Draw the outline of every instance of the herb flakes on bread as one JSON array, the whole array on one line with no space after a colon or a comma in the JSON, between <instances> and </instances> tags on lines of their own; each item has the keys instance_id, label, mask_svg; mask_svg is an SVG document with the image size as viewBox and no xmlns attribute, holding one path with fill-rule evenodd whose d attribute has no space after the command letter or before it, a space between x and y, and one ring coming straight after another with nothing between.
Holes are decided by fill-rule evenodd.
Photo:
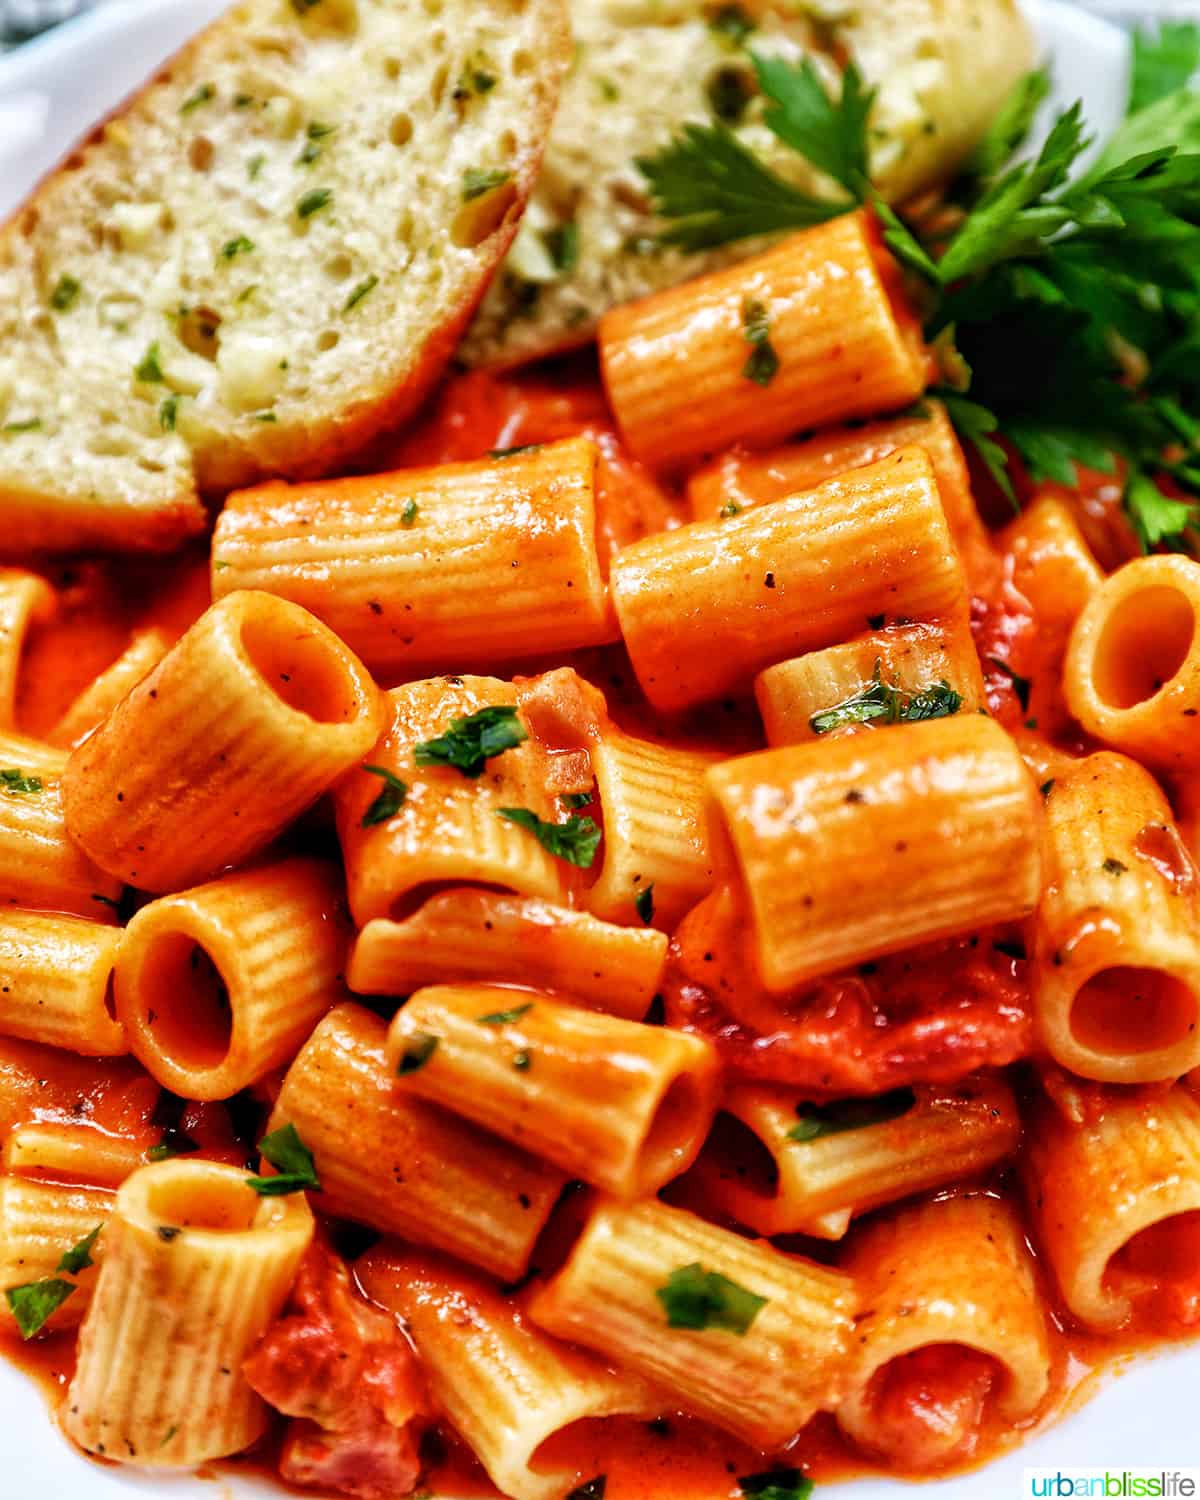
<instances>
[{"instance_id":1,"label":"herb flakes on bread","mask_svg":"<svg viewBox=\"0 0 1200 1500\"><path fill-rule=\"evenodd\" d=\"M48 179L0 233L0 497L7 548L172 547L206 522L200 498L274 474L301 477L327 472L374 434L410 413L436 379L510 242L535 179L571 45L563 0L246 0L186 48L164 72Z\"/></svg>"}]
</instances>

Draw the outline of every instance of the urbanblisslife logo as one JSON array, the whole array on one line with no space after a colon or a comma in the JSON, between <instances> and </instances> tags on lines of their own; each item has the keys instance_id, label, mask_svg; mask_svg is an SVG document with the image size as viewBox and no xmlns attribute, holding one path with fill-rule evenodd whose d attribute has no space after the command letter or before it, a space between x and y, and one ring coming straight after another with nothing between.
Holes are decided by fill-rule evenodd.
<instances>
[{"instance_id":1,"label":"urbanblisslife logo","mask_svg":"<svg viewBox=\"0 0 1200 1500\"><path fill-rule=\"evenodd\" d=\"M1024 1495L1042 1500L1078 1500L1082 1497L1102 1497L1106 1500L1169 1500L1173 1497L1200 1497L1200 1468L1172 1469L1146 1467L1114 1470L1097 1468L1061 1469L1026 1469Z\"/></svg>"}]
</instances>

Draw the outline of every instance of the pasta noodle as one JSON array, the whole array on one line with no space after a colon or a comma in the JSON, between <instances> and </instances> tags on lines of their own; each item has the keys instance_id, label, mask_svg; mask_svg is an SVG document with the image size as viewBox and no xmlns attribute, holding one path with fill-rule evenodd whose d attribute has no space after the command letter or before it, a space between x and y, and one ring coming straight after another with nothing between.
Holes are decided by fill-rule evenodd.
<instances>
[{"instance_id":1,"label":"pasta noodle","mask_svg":"<svg viewBox=\"0 0 1200 1500\"><path fill-rule=\"evenodd\" d=\"M91 860L70 835L64 814L62 781L56 770L40 769L33 773L34 757L28 757L21 763L0 768L0 905L70 914L110 923L123 889L123 883Z\"/></svg>"},{"instance_id":2,"label":"pasta noodle","mask_svg":"<svg viewBox=\"0 0 1200 1500\"><path fill-rule=\"evenodd\" d=\"M591 440L576 438L488 461L290 487L277 484L235 494L226 503L214 535L214 596L240 589L262 589L302 605L323 620L376 671L412 677L417 669L455 669L467 657L480 664L537 654L550 642L563 650L604 643L617 637L596 550L594 489L597 453Z\"/></svg>"},{"instance_id":3,"label":"pasta noodle","mask_svg":"<svg viewBox=\"0 0 1200 1500\"><path fill-rule=\"evenodd\" d=\"M856 1293L850 1277L739 1237L683 1211L650 1201L629 1205L602 1202L592 1214L565 1267L534 1295L528 1309L533 1321L552 1334L596 1350L646 1378L685 1409L768 1451L783 1446L816 1411L834 1409L844 1394ZM670 1325L663 1297L673 1274L690 1280L715 1275L739 1293L740 1308L732 1314L739 1328L750 1317L740 1335L728 1326Z\"/></svg>"},{"instance_id":4,"label":"pasta noodle","mask_svg":"<svg viewBox=\"0 0 1200 1500\"><path fill-rule=\"evenodd\" d=\"M582 1010L531 992L480 985L422 989L398 1012L388 1034L388 1066L400 1075L401 1087L459 1114L584 1180L626 1199L654 1194L694 1161L715 1114L719 1072L716 1051L702 1038Z\"/></svg>"},{"instance_id":5,"label":"pasta noodle","mask_svg":"<svg viewBox=\"0 0 1200 1500\"><path fill-rule=\"evenodd\" d=\"M23 651L31 628L52 618L57 604L55 592L46 581L37 575L0 567L0 729L12 728L15 724L17 692Z\"/></svg>"},{"instance_id":6,"label":"pasta noodle","mask_svg":"<svg viewBox=\"0 0 1200 1500\"><path fill-rule=\"evenodd\" d=\"M61 1419L66 1433L85 1450L117 1461L155 1467L187 1467L245 1449L267 1426L267 1408L242 1377L241 1363L279 1309L313 1232L313 1219L303 1195L261 1198L249 1190L247 1173L211 1162L174 1160L143 1167L122 1185L104 1229L105 1256L81 1333L77 1365Z\"/></svg>"},{"instance_id":7,"label":"pasta noodle","mask_svg":"<svg viewBox=\"0 0 1200 1500\"><path fill-rule=\"evenodd\" d=\"M56 1277L63 1255L110 1219L114 1195L96 1188L42 1183L7 1175L0 1178L0 1292ZM75 1290L48 1316L45 1326L54 1331L76 1326L86 1313L94 1293L98 1270L89 1266L73 1278ZM6 1300L0 1297L0 1331L6 1332L12 1327L13 1312ZM91 1253L97 1267L102 1262L107 1250L102 1232Z\"/></svg>"},{"instance_id":8,"label":"pasta noodle","mask_svg":"<svg viewBox=\"0 0 1200 1500\"><path fill-rule=\"evenodd\" d=\"M86 1184L108 1189L118 1188L133 1171L145 1164L146 1157L134 1140L86 1125L37 1120L15 1126L8 1135L3 1151L3 1171L22 1177L56 1183L67 1182Z\"/></svg>"},{"instance_id":9,"label":"pasta noodle","mask_svg":"<svg viewBox=\"0 0 1200 1500\"><path fill-rule=\"evenodd\" d=\"M62 786L70 833L101 867L144 890L160 893L183 888L259 851L368 750L378 736L382 711L377 690L357 659L313 615L263 593L240 592L216 603L71 755Z\"/></svg>"},{"instance_id":10,"label":"pasta noodle","mask_svg":"<svg viewBox=\"0 0 1200 1500\"><path fill-rule=\"evenodd\" d=\"M0 910L0 1032L93 1056L115 1056L130 1050L124 1028L113 1016L111 987L113 972L122 935L116 928L65 916Z\"/></svg>"},{"instance_id":11,"label":"pasta noodle","mask_svg":"<svg viewBox=\"0 0 1200 1500\"><path fill-rule=\"evenodd\" d=\"M849 214L795 235L760 255L608 313L600 323L599 344L605 385L624 440L639 460L666 467L742 440L757 444L776 442L804 428L902 407L918 398L925 386L925 357L916 323L901 305L898 273L863 214Z\"/></svg>"},{"instance_id":12,"label":"pasta noodle","mask_svg":"<svg viewBox=\"0 0 1200 1500\"><path fill-rule=\"evenodd\" d=\"M673 711L735 690L747 676L791 655L832 645L859 632L873 615L928 620L949 614L965 601L965 577L950 538L929 459L920 449L906 448L878 463L830 480L816 488L727 520L692 524L634 544L615 557L610 581L622 632L641 687L655 708Z\"/></svg>"},{"instance_id":13,"label":"pasta noodle","mask_svg":"<svg viewBox=\"0 0 1200 1500\"><path fill-rule=\"evenodd\" d=\"M845 964L881 956L922 941L1030 914L1038 899L1041 869L1039 796L1010 737L988 718L958 716L822 743L787 747L725 762L708 773L714 820L722 827L752 918L757 965L764 985L777 994ZM952 863L927 835L932 827L956 850Z\"/></svg>"},{"instance_id":14,"label":"pasta noodle","mask_svg":"<svg viewBox=\"0 0 1200 1500\"><path fill-rule=\"evenodd\" d=\"M1034 946L1037 1014L1045 1045L1057 1061L1085 1077L1128 1083L1174 1078L1200 1063L1200 920L1196 868L1174 826L1167 801L1148 773L1125 757L1102 751L1058 774L1046 797L1046 882L1036 921Z\"/></svg>"},{"instance_id":15,"label":"pasta noodle","mask_svg":"<svg viewBox=\"0 0 1200 1500\"><path fill-rule=\"evenodd\" d=\"M339 877L332 867L312 859L296 859L236 873L195 889L148 903L128 924L116 963L116 1009L130 1048L153 1078L169 1089L197 1101L229 1098L293 1056L325 1011L347 998L343 978L349 935Z\"/></svg>"},{"instance_id":16,"label":"pasta noodle","mask_svg":"<svg viewBox=\"0 0 1200 1500\"><path fill-rule=\"evenodd\" d=\"M407 995L427 984L499 983L561 992L580 1003L629 1020L642 1020L660 986L667 955L667 935L652 928L617 927L587 913L528 897L469 887L458 887L433 895L402 923L380 918L368 922L354 942L347 973L348 987L359 994Z\"/></svg>"},{"instance_id":17,"label":"pasta noodle","mask_svg":"<svg viewBox=\"0 0 1200 1500\"><path fill-rule=\"evenodd\" d=\"M583 1475L557 1464L544 1452L553 1437L576 1424L626 1413L658 1416L666 1403L636 1377L611 1371L595 1359L538 1331L513 1303L481 1277L439 1257L408 1251L376 1250L355 1267L369 1296L403 1317L428 1372L434 1398L478 1458L498 1491L514 1500L555 1500Z\"/></svg>"},{"instance_id":18,"label":"pasta noodle","mask_svg":"<svg viewBox=\"0 0 1200 1500\"><path fill-rule=\"evenodd\" d=\"M172 643L167 633L155 626L135 633L126 649L116 661L78 696L55 726L50 736L51 743L69 750L83 741L149 673L160 662Z\"/></svg>"},{"instance_id":19,"label":"pasta noodle","mask_svg":"<svg viewBox=\"0 0 1200 1500\"><path fill-rule=\"evenodd\" d=\"M561 1173L445 1112L393 1087L395 1075L385 1058L386 1024L361 1007L345 1004L326 1015L286 1074L270 1124L272 1132L292 1123L313 1155L322 1188L322 1204L330 1213L448 1252L508 1280L521 1276L565 1181Z\"/></svg>"}]
</instances>

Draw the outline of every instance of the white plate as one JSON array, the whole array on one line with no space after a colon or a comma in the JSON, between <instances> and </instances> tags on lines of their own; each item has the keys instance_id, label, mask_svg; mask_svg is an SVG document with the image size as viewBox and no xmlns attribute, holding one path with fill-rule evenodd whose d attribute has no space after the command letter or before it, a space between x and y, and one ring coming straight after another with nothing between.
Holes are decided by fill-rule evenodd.
<instances>
[{"instance_id":1,"label":"white plate","mask_svg":"<svg viewBox=\"0 0 1200 1500\"><path fill-rule=\"evenodd\" d=\"M0 217L13 208L32 184L98 119L129 93L193 31L224 8L224 0L115 0L0 61ZM1022 1495L1024 1467L1175 1467L1197 1462L1200 1446L1195 1430L1195 1381L1200 1378L1200 1345L1140 1362L1118 1380L1110 1381L1089 1404L1001 1461L971 1475L924 1486L920 1493L941 1500L995 1500ZM9 1500L127 1500L152 1494L186 1500L224 1500L281 1493L249 1482L209 1484L98 1467L77 1455L51 1426L40 1391L0 1359L0 1498ZM1031 0L1030 9L1055 69L1059 103L1082 96L1089 125L1103 138L1120 119L1127 82L1127 43L1119 31L1055 0ZM828 1488L832 1500L895 1500L902 1492L893 1480L869 1480ZM985 47L979 65L988 66Z\"/></svg>"}]
</instances>

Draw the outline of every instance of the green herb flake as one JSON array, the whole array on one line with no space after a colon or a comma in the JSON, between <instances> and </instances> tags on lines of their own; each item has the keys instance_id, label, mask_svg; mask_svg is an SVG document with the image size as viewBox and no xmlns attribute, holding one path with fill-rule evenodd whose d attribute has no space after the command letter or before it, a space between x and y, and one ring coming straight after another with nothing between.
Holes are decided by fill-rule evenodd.
<instances>
[{"instance_id":1,"label":"green herb flake","mask_svg":"<svg viewBox=\"0 0 1200 1500\"><path fill-rule=\"evenodd\" d=\"M263 1138L258 1145L259 1154L278 1170L279 1175L267 1177L251 1177L247 1185L260 1196L283 1196L306 1190L321 1190L312 1154L303 1143L293 1123L289 1124Z\"/></svg>"},{"instance_id":2,"label":"green herb flake","mask_svg":"<svg viewBox=\"0 0 1200 1500\"><path fill-rule=\"evenodd\" d=\"M29 775L17 768L0 769L0 785L6 795L32 795L40 793L44 790L43 782L37 776Z\"/></svg>"},{"instance_id":3,"label":"green herb flake","mask_svg":"<svg viewBox=\"0 0 1200 1500\"><path fill-rule=\"evenodd\" d=\"M1044 799L1048 797L1056 783L1056 778L1051 778L1041 784L1039 791Z\"/></svg>"},{"instance_id":4,"label":"green herb flake","mask_svg":"<svg viewBox=\"0 0 1200 1500\"><path fill-rule=\"evenodd\" d=\"M494 459L502 459L525 453L538 451L543 445L535 443L533 444L525 444L489 450L488 456Z\"/></svg>"},{"instance_id":5,"label":"green herb flake","mask_svg":"<svg viewBox=\"0 0 1200 1500\"><path fill-rule=\"evenodd\" d=\"M765 304L757 299L748 297L744 300L742 310L743 330L746 341L753 347L742 373L745 378L761 386L769 385L779 369L779 358L770 341L769 316Z\"/></svg>"},{"instance_id":6,"label":"green herb flake","mask_svg":"<svg viewBox=\"0 0 1200 1500\"><path fill-rule=\"evenodd\" d=\"M601 830L591 817L575 815L565 823L547 823L527 808L503 808L498 810L498 816L531 832L548 853L584 870L592 867L602 836Z\"/></svg>"},{"instance_id":7,"label":"green herb flake","mask_svg":"<svg viewBox=\"0 0 1200 1500\"><path fill-rule=\"evenodd\" d=\"M1108 857L1103 861L1102 868L1105 873L1114 876L1120 876L1126 873L1128 867L1118 859L1112 857Z\"/></svg>"},{"instance_id":8,"label":"green herb flake","mask_svg":"<svg viewBox=\"0 0 1200 1500\"><path fill-rule=\"evenodd\" d=\"M135 378L141 383L164 383L165 378L161 362L161 345L157 342L153 342L149 347L139 364L134 369Z\"/></svg>"},{"instance_id":9,"label":"green herb flake","mask_svg":"<svg viewBox=\"0 0 1200 1500\"><path fill-rule=\"evenodd\" d=\"M247 175L251 181L257 180L265 164L267 159L265 155L260 153L250 158L247 163Z\"/></svg>"},{"instance_id":10,"label":"green herb flake","mask_svg":"<svg viewBox=\"0 0 1200 1500\"><path fill-rule=\"evenodd\" d=\"M178 1424L173 1424L167 1431L159 1445L160 1449L168 1445L178 1431Z\"/></svg>"},{"instance_id":11,"label":"green herb flake","mask_svg":"<svg viewBox=\"0 0 1200 1500\"><path fill-rule=\"evenodd\" d=\"M555 269L563 276L571 274L577 267L579 256L579 228L576 222L570 221L551 228L544 234L543 239Z\"/></svg>"},{"instance_id":12,"label":"green herb flake","mask_svg":"<svg viewBox=\"0 0 1200 1500\"><path fill-rule=\"evenodd\" d=\"M174 394L164 399L159 408L159 421L161 429L165 432L172 432L176 431L179 406L181 398L178 394Z\"/></svg>"},{"instance_id":13,"label":"green herb flake","mask_svg":"<svg viewBox=\"0 0 1200 1500\"><path fill-rule=\"evenodd\" d=\"M297 205L296 211L298 216L302 221L306 221L329 206L333 197L332 189L325 188L318 188L310 191L302 196Z\"/></svg>"},{"instance_id":14,"label":"green herb flake","mask_svg":"<svg viewBox=\"0 0 1200 1500\"><path fill-rule=\"evenodd\" d=\"M189 114L215 98L216 94L215 86L211 83L203 83L184 102L179 109L181 114Z\"/></svg>"},{"instance_id":15,"label":"green herb flake","mask_svg":"<svg viewBox=\"0 0 1200 1500\"><path fill-rule=\"evenodd\" d=\"M756 23L739 4L728 4L720 7L709 20L709 28L715 36L735 46L741 46L756 29Z\"/></svg>"},{"instance_id":16,"label":"green herb flake","mask_svg":"<svg viewBox=\"0 0 1200 1500\"><path fill-rule=\"evenodd\" d=\"M419 1032L407 1041L397 1068L397 1074L402 1077L417 1071L426 1065L435 1053L439 1044L439 1038L429 1033Z\"/></svg>"},{"instance_id":17,"label":"green herb flake","mask_svg":"<svg viewBox=\"0 0 1200 1500\"><path fill-rule=\"evenodd\" d=\"M789 1141L803 1143L835 1134L889 1122L907 1114L915 1106L915 1095L911 1088L899 1088L877 1096L839 1100L820 1105L804 1104L797 1106L798 1123L789 1129L786 1137Z\"/></svg>"},{"instance_id":18,"label":"green herb flake","mask_svg":"<svg viewBox=\"0 0 1200 1500\"><path fill-rule=\"evenodd\" d=\"M573 811L592 805L594 793L590 792L563 794L558 799L559 803L565 808Z\"/></svg>"},{"instance_id":19,"label":"green herb flake","mask_svg":"<svg viewBox=\"0 0 1200 1500\"><path fill-rule=\"evenodd\" d=\"M1010 681L1023 713L1027 713L1029 706L1032 684L1032 680L1018 674L1005 660L992 656L986 660Z\"/></svg>"},{"instance_id":20,"label":"green herb flake","mask_svg":"<svg viewBox=\"0 0 1200 1500\"><path fill-rule=\"evenodd\" d=\"M519 745L528 739L528 733L518 716L517 708L506 705L496 705L479 710L470 715L452 719L446 733L414 746L414 759L419 767L448 767L456 769L467 778L476 779L483 773L487 761Z\"/></svg>"},{"instance_id":21,"label":"green herb flake","mask_svg":"<svg viewBox=\"0 0 1200 1500\"><path fill-rule=\"evenodd\" d=\"M7 435L17 435L39 431L42 427L41 419L37 418L7 422L0 431Z\"/></svg>"},{"instance_id":22,"label":"green herb flake","mask_svg":"<svg viewBox=\"0 0 1200 1500\"><path fill-rule=\"evenodd\" d=\"M531 1011L534 1007L534 1001L512 1009L490 1013L477 1017L478 1024L490 1026L503 1026L515 1023Z\"/></svg>"},{"instance_id":23,"label":"green herb flake","mask_svg":"<svg viewBox=\"0 0 1200 1500\"><path fill-rule=\"evenodd\" d=\"M637 893L634 903L636 911L643 924L650 925L654 918L654 883L652 882Z\"/></svg>"},{"instance_id":24,"label":"green herb flake","mask_svg":"<svg viewBox=\"0 0 1200 1500\"><path fill-rule=\"evenodd\" d=\"M747 1500L808 1500L813 1492L813 1481L797 1469L776 1469L739 1477L737 1483Z\"/></svg>"},{"instance_id":25,"label":"green herb flake","mask_svg":"<svg viewBox=\"0 0 1200 1500\"><path fill-rule=\"evenodd\" d=\"M677 1269L671 1273L666 1284L656 1290L655 1294L666 1312L668 1327L701 1331L716 1328L744 1337L769 1299L753 1293L717 1272L707 1270L698 1262Z\"/></svg>"},{"instance_id":26,"label":"green herb flake","mask_svg":"<svg viewBox=\"0 0 1200 1500\"><path fill-rule=\"evenodd\" d=\"M718 512L718 517L722 519L732 518L742 513L744 508L739 502L731 499L722 505Z\"/></svg>"},{"instance_id":27,"label":"green herb flake","mask_svg":"<svg viewBox=\"0 0 1200 1500\"><path fill-rule=\"evenodd\" d=\"M821 735L851 724L879 721L886 724L919 721L950 716L958 712L962 704L962 697L944 681L913 693L908 693L895 684L886 682L882 674L882 660L877 657L872 681L869 686L836 706L813 715L809 722L814 734Z\"/></svg>"},{"instance_id":28,"label":"green herb flake","mask_svg":"<svg viewBox=\"0 0 1200 1500\"><path fill-rule=\"evenodd\" d=\"M463 174L461 196L463 202L470 202L508 183L511 178L511 172L505 169L487 169L469 168Z\"/></svg>"},{"instance_id":29,"label":"green herb flake","mask_svg":"<svg viewBox=\"0 0 1200 1500\"><path fill-rule=\"evenodd\" d=\"M91 1253L104 1226L100 1223L91 1232L63 1254L56 1268L57 1271L73 1275L77 1275L94 1264Z\"/></svg>"},{"instance_id":30,"label":"green herb flake","mask_svg":"<svg viewBox=\"0 0 1200 1500\"><path fill-rule=\"evenodd\" d=\"M528 1071L532 1064L532 1054L527 1050L521 1050L514 1054L512 1062L514 1069L521 1071Z\"/></svg>"},{"instance_id":31,"label":"green herb flake","mask_svg":"<svg viewBox=\"0 0 1200 1500\"><path fill-rule=\"evenodd\" d=\"M227 262L234 260L239 255L252 253L256 248L254 242L244 235L240 235L225 243L221 249L219 258Z\"/></svg>"},{"instance_id":32,"label":"green herb flake","mask_svg":"<svg viewBox=\"0 0 1200 1500\"><path fill-rule=\"evenodd\" d=\"M411 529L415 524L418 517L420 508L418 502L413 499L409 499L401 510L400 523L404 529Z\"/></svg>"},{"instance_id":33,"label":"green herb flake","mask_svg":"<svg viewBox=\"0 0 1200 1500\"><path fill-rule=\"evenodd\" d=\"M39 1281L18 1286L6 1290L5 1297L23 1339L27 1341L40 1332L49 1318L77 1289L77 1283L57 1278L47 1278Z\"/></svg>"},{"instance_id":34,"label":"green herb flake","mask_svg":"<svg viewBox=\"0 0 1200 1500\"><path fill-rule=\"evenodd\" d=\"M348 314L361 304L379 286L379 277L372 273L359 283L350 294L343 308L343 313Z\"/></svg>"},{"instance_id":35,"label":"green herb flake","mask_svg":"<svg viewBox=\"0 0 1200 1500\"><path fill-rule=\"evenodd\" d=\"M383 789L369 806L363 816L360 827L369 828L390 820L403 806L409 791L408 785L387 768L366 764L362 768L366 773L382 778L385 784Z\"/></svg>"},{"instance_id":36,"label":"green herb flake","mask_svg":"<svg viewBox=\"0 0 1200 1500\"><path fill-rule=\"evenodd\" d=\"M63 274L59 279L50 296L50 305L55 311L62 312L70 310L74 305L82 290L82 285L76 278L68 274Z\"/></svg>"}]
</instances>

